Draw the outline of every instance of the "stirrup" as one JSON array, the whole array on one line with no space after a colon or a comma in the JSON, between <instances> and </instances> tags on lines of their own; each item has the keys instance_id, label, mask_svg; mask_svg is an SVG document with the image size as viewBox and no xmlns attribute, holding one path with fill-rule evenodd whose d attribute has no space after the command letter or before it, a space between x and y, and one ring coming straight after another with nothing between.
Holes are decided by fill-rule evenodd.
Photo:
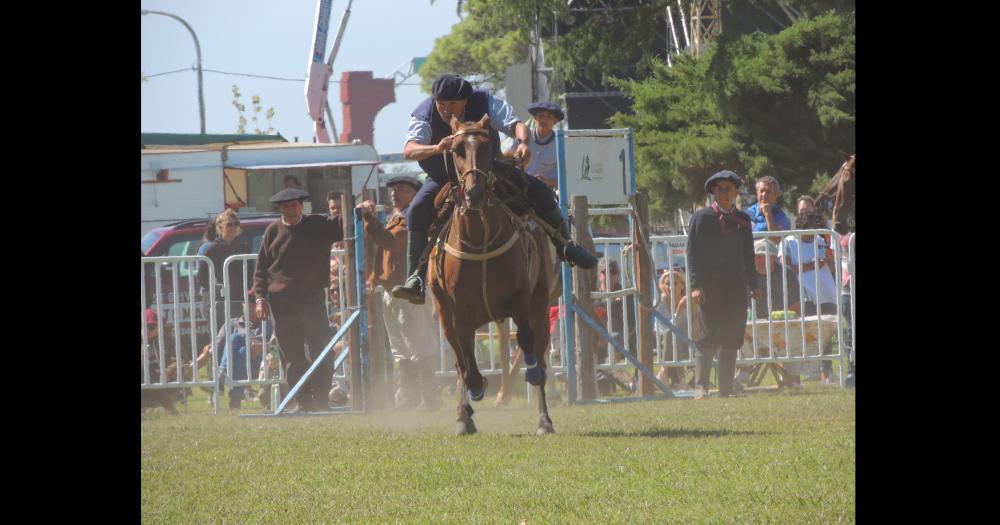
<instances>
[{"instance_id":1,"label":"stirrup","mask_svg":"<svg viewBox=\"0 0 1000 525\"><path fill-rule=\"evenodd\" d=\"M415 274L410 276L404 284L393 287L391 294L393 297L406 300L413 304L422 305L425 301L425 286L422 279L419 275ZM412 286L407 286L412 280L416 280L418 284L417 290L414 290Z\"/></svg>"}]
</instances>

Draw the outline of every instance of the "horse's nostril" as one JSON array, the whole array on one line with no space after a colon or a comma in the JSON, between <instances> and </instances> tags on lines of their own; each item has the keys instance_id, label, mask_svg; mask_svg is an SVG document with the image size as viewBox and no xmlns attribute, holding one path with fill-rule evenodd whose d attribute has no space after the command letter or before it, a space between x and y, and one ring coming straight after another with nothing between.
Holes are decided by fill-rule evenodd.
<instances>
[{"instance_id":1,"label":"horse's nostril","mask_svg":"<svg viewBox=\"0 0 1000 525\"><path fill-rule=\"evenodd\" d=\"M484 192L482 188L477 186L473 188L469 191L469 198L470 202L475 203L479 202L483 198Z\"/></svg>"}]
</instances>

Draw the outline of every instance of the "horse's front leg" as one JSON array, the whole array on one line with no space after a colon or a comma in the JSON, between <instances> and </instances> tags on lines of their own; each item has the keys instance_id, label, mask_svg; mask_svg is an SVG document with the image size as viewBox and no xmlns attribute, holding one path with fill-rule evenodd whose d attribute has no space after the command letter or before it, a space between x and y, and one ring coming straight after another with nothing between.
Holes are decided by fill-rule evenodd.
<instances>
[{"instance_id":1,"label":"horse's front leg","mask_svg":"<svg viewBox=\"0 0 1000 525\"><path fill-rule=\"evenodd\" d=\"M459 332L454 322L449 322L444 325L445 336L455 352L461 387L458 391L459 395L456 425L456 435L473 434L477 432L472 416L474 412L469 402L470 394L470 379L478 376L479 380L478 384L473 383L473 387L479 386L479 390L471 390L473 399L478 401L482 399L485 392L485 380L479 373L474 354L472 350L475 337L474 332L465 333L469 331ZM443 320L450 317L442 317ZM478 398L475 396L478 391Z\"/></svg>"},{"instance_id":2,"label":"horse's front leg","mask_svg":"<svg viewBox=\"0 0 1000 525\"><path fill-rule=\"evenodd\" d=\"M463 384L462 388L459 390L460 394L460 400L457 408L456 435L465 435L477 433L477 429L472 418L474 411L470 404L468 390Z\"/></svg>"}]
</instances>

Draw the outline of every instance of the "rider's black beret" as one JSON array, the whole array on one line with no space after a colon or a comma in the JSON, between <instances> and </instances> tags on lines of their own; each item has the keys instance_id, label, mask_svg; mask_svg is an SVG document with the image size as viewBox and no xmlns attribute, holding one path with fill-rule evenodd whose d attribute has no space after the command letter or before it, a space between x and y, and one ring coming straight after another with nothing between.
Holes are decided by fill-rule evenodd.
<instances>
[{"instance_id":1,"label":"rider's black beret","mask_svg":"<svg viewBox=\"0 0 1000 525\"><path fill-rule=\"evenodd\" d=\"M457 100L465 100L471 97L473 89L470 83L461 77L454 75L443 75L434 80L432 87L432 95L434 99L450 101Z\"/></svg>"}]
</instances>

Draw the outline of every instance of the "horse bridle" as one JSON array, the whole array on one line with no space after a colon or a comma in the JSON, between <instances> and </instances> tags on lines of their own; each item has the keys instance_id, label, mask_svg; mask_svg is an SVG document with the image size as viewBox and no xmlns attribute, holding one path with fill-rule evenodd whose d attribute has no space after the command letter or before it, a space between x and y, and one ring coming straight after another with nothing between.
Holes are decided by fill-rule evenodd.
<instances>
[{"instance_id":1,"label":"horse bridle","mask_svg":"<svg viewBox=\"0 0 1000 525\"><path fill-rule=\"evenodd\" d=\"M458 174L458 190L460 194L462 202L460 212L464 214L468 208L468 198L465 194L464 188L466 177L470 174L477 175L481 175L485 178L487 185L486 191L487 193L487 207L493 204L493 188L496 178L495 173L484 171L478 168L473 160L473 165L466 170ZM457 160L459 156L456 150L456 139L464 135L477 135L489 137L489 131L484 128L467 128L456 132L453 136L452 147L449 149L453 157L452 161L457 168L458 164Z\"/></svg>"}]
</instances>

